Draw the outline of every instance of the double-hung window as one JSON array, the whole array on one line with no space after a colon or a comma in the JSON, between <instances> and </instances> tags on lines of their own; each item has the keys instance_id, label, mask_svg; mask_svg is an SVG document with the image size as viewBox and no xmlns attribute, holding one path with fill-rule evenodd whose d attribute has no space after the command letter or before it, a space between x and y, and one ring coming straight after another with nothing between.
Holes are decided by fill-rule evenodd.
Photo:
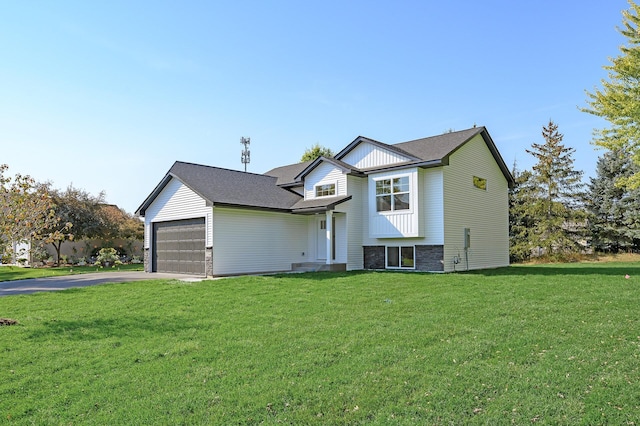
<instances>
[{"instance_id":1,"label":"double-hung window","mask_svg":"<svg viewBox=\"0 0 640 426\"><path fill-rule=\"evenodd\" d=\"M403 176L401 177L391 178L376 180L376 210L379 212L387 211L410 210L410 191L409 176Z\"/></svg>"},{"instance_id":2,"label":"double-hung window","mask_svg":"<svg viewBox=\"0 0 640 426\"><path fill-rule=\"evenodd\" d=\"M335 182L330 184L322 184L318 185L315 187L316 197L320 197L333 196L336 194L336 186Z\"/></svg>"}]
</instances>

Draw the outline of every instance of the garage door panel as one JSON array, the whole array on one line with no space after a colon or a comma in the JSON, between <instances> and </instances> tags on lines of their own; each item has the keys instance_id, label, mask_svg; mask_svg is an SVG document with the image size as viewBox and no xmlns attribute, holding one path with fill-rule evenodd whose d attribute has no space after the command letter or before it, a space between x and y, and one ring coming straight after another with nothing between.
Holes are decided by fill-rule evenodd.
<instances>
[{"instance_id":1,"label":"garage door panel","mask_svg":"<svg viewBox=\"0 0 640 426\"><path fill-rule=\"evenodd\" d=\"M205 274L205 222L204 218L185 220L154 223L154 259L153 270L157 272L164 272L194 274Z\"/></svg>"}]
</instances>

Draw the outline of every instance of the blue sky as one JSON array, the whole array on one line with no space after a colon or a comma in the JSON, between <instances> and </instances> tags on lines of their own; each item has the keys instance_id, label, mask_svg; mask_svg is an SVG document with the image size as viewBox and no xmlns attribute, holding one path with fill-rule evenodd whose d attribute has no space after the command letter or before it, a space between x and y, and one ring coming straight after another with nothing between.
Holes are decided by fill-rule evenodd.
<instances>
[{"instance_id":1,"label":"blue sky","mask_svg":"<svg viewBox=\"0 0 640 426\"><path fill-rule=\"evenodd\" d=\"M22 172L62 189L71 184L95 194L106 190L107 200L133 213L176 160L242 170L240 137L251 137L249 172L263 173L275 167L297 162L305 149L317 142L338 151L360 135L391 144L480 125L487 127L509 167L516 159L520 169L529 169L535 162L525 150L540 139L541 128L551 119L557 123L566 145L575 148L575 167L593 177L599 152L590 143L592 130L608 123L578 110L586 101L585 90L593 91L607 75L603 68L625 40L615 29L622 24L621 11L629 7L626 0L607 0L514 2L510 1L266 1L0 1L0 163L9 164L9 175Z\"/></svg>"}]
</instances>

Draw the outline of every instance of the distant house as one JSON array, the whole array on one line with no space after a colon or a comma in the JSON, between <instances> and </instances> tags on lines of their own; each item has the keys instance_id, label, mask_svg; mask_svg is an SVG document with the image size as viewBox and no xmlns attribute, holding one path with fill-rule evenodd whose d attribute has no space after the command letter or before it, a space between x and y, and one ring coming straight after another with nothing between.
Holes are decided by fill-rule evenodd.
<instances>
[{"instance_id":1,"label":"distant house","mask_svg":"<svg viewBox=\"0 0 640 426\"><path fill-rule=\"evenodd\" d=\"M392 145L359 136L332 158L321 157L313 161L279 167L261 175L177 161L136 211L145 221L145 271L172 272L215 276L282 271L296 269L333 270L389 269L445 272L506 266L509 262L508 219L508 189L514 180L485 127L474 128Z\"/></svg>"}]
</instances>

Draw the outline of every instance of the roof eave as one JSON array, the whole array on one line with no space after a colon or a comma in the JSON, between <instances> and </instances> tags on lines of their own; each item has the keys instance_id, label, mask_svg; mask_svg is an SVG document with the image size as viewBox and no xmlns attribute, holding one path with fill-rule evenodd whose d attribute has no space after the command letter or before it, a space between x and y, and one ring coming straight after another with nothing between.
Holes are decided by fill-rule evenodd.
<instances>
[{"instance_id":1,"label":"roof eave","mask_svg":"<svg viewBox=\"0 0 640 426\"><path fill-rule=\"evenodd\" d=\"M411 163L405 163L397 165L391 165L379 168L372 169L364 171L366 175L384 172L403 169L419 167L420 168L429 168L443 166L448 164L448 158L447 161L443 160L436 160L426 161Z\"/></svg>"},{"instance_id":2,"label":"roof eave","mask_svg":"<svg viewBox=\"0 0 640 426\"><path fill-rule=\"evenodd\" d=\"M152 204L155 199L159 194L166 186L170 180L175 177L171 173L167 173L154 189L138 208L136 209L135 214L140 217L145 217L146 209Z\"/></svg>"},{"instance_id":3,"label":"roof eave","mask_svg":"<svg viewBox=\"0 0 640 426\"><path fill-rule=\"evenodd\" d=\"M295 176L294 181L296 183L300 182L312 171L322 162L325 161L339 168L344 172L348 174L353 174L359 172L353 168L346 167L345 165L341 164L336 161L332 161L333 159L322 156L318 157L303 170L299 174Z\"/></svg>"},{"instance_id":4,"label":"roof eave","mask_svg":"<svg viewBox=\"0 0 640 426\"><path fill-rule=\"evenodd\" d=\"M273 212L290 213L292 208L288 207L278 207L258 206L230 203L217 202L210 205L213 207L220 207L237 208L249 210L269 211Z\"/></svg>"},{"instance_id":5,"label":"roof eave","mask_svg":"<svg viewBox=\"0 0 640 426\"><path fill-rule=\"evenodd\" d=\"M492 139L487 130L483 127L481 134L486 144L493 156L496 162L501 170L507 181L509 188L513 188L515 184L515 180L508 167L504 161L495 144Z\"/></svg>"},{"instance_id":6,"label":"roof eave","mask_svg":"<svg viewBox=\"0 0 640 426\"><path fill-rule=\"evenodd\" d=\"M336 206L352 199L352 196L349 196L323 206L317 206L305 208L293 208L289 211L294 214L311 214L324 212L334 210Z\"/></svg>"}]
</instances>

